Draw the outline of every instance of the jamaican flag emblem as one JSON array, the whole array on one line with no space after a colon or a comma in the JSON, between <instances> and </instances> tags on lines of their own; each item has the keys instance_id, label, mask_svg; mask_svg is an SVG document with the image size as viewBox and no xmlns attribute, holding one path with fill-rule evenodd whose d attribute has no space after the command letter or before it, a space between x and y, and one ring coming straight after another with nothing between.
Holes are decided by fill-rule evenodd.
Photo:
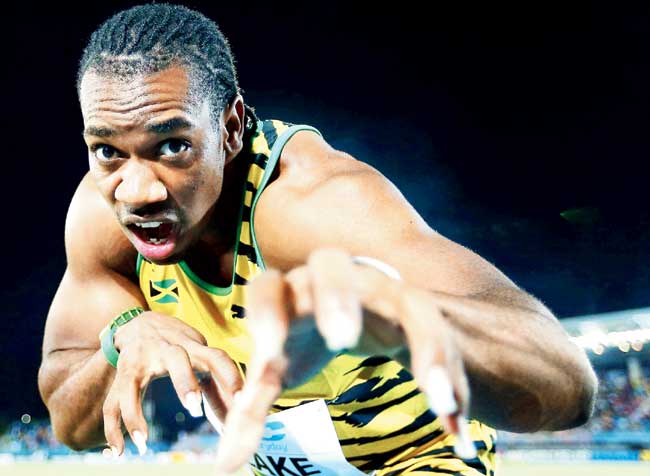
<instances>
[{"instance_id":1,"label":"jamaican flag emblem","mask_svg":"<svg viewBox=\"0 0 650 476\"><path fill-rule=\"evenodd\" d=\"M172 303L178 303L178 287L175 279L165 279L167 280L155 281L150 281L150 296L154 302L163 304Z\"/></svg>"}]
</instances>

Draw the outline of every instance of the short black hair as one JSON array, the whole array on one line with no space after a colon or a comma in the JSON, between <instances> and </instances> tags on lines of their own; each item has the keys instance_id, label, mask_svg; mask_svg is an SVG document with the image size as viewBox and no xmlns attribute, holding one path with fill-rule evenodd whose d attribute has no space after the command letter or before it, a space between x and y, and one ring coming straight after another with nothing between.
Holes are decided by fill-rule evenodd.
<instances>
[{"instance_id":1,"label":"short black hair","mask_svg":"<svg viewBox=\"0 0 650 476\"><path fill-rule=\"evenodd\" d=\"M217 119L223 110L239 92L238 80L230 45L215 22L198 12L183 6L163 3L139 5L119 12L104 22L91 36L79 64L76 85L79 96L83 76L89 70L111 77L128 80L133 75L154 73L176 65L186 66L190 74L192 87L208 96L212 103L213 118Z\"/></svg>"}]
</instances>

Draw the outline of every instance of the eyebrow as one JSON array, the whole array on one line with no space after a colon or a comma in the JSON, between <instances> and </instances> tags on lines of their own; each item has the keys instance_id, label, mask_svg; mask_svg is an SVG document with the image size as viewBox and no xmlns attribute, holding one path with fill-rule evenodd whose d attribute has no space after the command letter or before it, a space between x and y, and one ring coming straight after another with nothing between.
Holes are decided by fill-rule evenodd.
<instances>
[{"instance_id":1,"label":"eyebrow","mask_svg":"<svg viewBox=\"0 0 650 476\"><path fill-rule=\"evenodd\" d=\"M194 127L192 123L181 117L175 117L159 123L149 124L145 126L145 131L151 133L163 135L179 130L190 129ZM83 136L93 136L105 138L117 135L119 133L113 128L88 126L82 133Z\"/></svg>"}]
</instances>

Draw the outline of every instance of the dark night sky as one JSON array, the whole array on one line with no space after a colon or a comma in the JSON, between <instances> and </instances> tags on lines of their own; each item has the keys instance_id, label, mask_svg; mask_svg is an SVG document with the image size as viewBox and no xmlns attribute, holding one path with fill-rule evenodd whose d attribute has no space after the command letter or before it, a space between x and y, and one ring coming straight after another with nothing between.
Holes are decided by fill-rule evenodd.
<instances>
[{"instance_id":1,"label":"dark night sky","mask_svg":"<svg viewBox=\"0 0 650 476\"><path fill-rule=\"evenodd\" d=\"M214 6L214 2L187 2L217 21L233 46L246 99L261 116L317 126L332 144L377 167L394 182L435 229L486 257L526 290L541 299L560 317L650 305L647 289L650 282L650 208L647 203L650 142L650 17L646 8L574 4L570 7L461 7L424 13L413 3L401 1L385 7L330 3L317 7L246 3L236 7ZM4 178L1 194L6 226L3 238L5 269L2 278L0 418L15 419L22 413L45 414L35 387L42 331L49 303L64 269L63 228L68 201L86 168L86 153L80 134L82 123L74 87L76 65L88 36L106 17L135 2L106 2L78 11L66 6L43 10L25 1L5 12L3 86ZM568 208L587 208L581 220L569 222L559 214Z\"/></svg>"}]
</instances>

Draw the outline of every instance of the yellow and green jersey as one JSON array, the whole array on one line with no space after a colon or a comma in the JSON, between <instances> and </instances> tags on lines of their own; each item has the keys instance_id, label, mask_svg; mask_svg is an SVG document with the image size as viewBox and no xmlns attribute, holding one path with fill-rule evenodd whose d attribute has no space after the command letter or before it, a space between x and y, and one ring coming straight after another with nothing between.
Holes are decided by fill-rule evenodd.
<instances>
[{"instance_id":1,"label":"yellow and green jersey","mask_svg":"<svg viewBox=\"0 0 650 476\"><path fill-rule=\"evenodd\" d=\"M453 454L454 437L445 433L434 413L430 411L425 397L419 390L410 373L398 363L384 356L361 357L340 353L312 379L298 387L286 390L274 406L275 412L318 399L325 400L345 457L352 464L366 472L383 468L378 474L405 474L409 467L418 472L432 461L444 462L444 474L491 475L494 470L494 430L477 421L471 421L470 431L478 450L478 459L462 461ZM295 126L276 120L258 121L237 160L247 160L248 172L243 188L231 284L227 287L218 287L206 282L194 273L184 261L171 265L156 265L138 256L137 269L141 289L151 310L179 318L203 334L211 347L221 348L244 368L250 360L253 344L246 327L246 303L247 283L266 268L256 241L253 218L256 204L271 176L285 144L297 131L308 130L319 133L316 129L306 126Z\"/></svg>"}]
</instances>

